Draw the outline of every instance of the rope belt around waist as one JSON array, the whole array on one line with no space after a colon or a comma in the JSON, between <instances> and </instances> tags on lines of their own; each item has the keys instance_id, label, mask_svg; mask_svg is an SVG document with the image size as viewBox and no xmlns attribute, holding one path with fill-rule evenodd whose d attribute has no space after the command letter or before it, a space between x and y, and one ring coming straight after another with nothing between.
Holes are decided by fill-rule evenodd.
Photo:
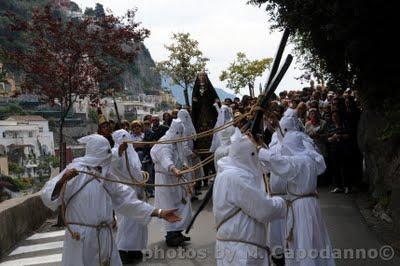
<instances>
[{"instance_id":1,"label":"rope belt around waist","mask_svg":"<svg viewBox=\"0 0 400 266\"><path fill-rule=\"evenodd\" d=\"M269 247L265 245L266 246L260 245L260 244L245 240L229 238L228 239L219 237L218 235L218 231L221 226L238 214L241 210L239 207L238 209L221 221L216 227L217 235L216 239L223 242L234 242L247 244L255 246L266 251L268 256L268 260L269 262L270 249Z\"/></svg>"},{"instance_id":2,"label":"rope belt around waist","mask_svg":"<svg viewBox=\"0 0 400 266\"><path fill-rule=\"evenodd\" d=\"M252 245L257 247L266 251L268 256L270 255L270 248L268 246L264 246L253 242L244 240L236 239L227 239L221 238L217 236L216 238L218 241L227 242L234 242L246 244Z\"/></svg>"},{"instance_id":3,"label":"rope belt around waist","mask_svg":"<svg viewBox=\"0 0 400 266\"><path fill-rule=\"evenodd\" d=\"M279 196L284 197L282 196L287 196L287 194L285 193L272 193L270 194L271 198L273 196Z\"/></svg>"},{"instance_id":4,"label":"rope belt around waist","mask_svg":"<svg viewBox=\"0 0 400 266\"><path fill-rule=\"evenodd\" d=\"M96 233L98 245L98 255L99 265L103 266L107 266L111 265L111 260L113 249L113 240L112 227L112 223L109 223L104 221L96 225L83 223L73 222L68 222L68 225L74 225L92 228L96 229ZM100 231L104 229L107 229L109 233L111 242L109 254L106 259L106 260L102 261L101 258L101 250ZM72 237L73 239L78 240L80 239L79 233L73 232Z\"/></svg>"},{"instance_id":5,"label":"rope belt around waist","mask_svg":"<svg viewBox=\"0 0 400 266\"><path fill-rule=\"evenodd\" d=\"M311 193L302 195L291 193L289 191L287 195L292 195L296 197L294 198L285 200L287 205L286 221L287 219L288 221L289 210L291 211L293 219L292 225L286 238L286 248L289 248L289 242L293 241L294 237L293 235L293 231L295 226L295 217L294 212L293 203L298 200L308 198L318 198L318 193L316 192Z\"/></svg>"}]
</instances>

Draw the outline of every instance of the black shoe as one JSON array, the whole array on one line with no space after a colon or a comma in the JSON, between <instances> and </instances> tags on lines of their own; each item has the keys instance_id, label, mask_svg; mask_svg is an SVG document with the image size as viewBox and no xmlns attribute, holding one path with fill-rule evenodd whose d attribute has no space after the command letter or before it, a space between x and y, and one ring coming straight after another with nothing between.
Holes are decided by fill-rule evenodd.
<instances>
[{"instance_id":1,"label":"black shoe","mask_svg":"<svg viewBox=\"0 0 400 266\"><path fill-rule=\"evenodd\" d=\"M172 238L166 239L166 245L169 247L177 247L182 246L184 242L182 238L180 237L174 237Z\"/></svg>"},{"instance_id":2,"label":"black shoe","mask_svg":"<svg viewBox=\"0 0 400 266\"><path fill-rule=\"evenodd\" d=\"M132 262L138 262L143 260L143 253L140 251L129 251L128 253L130 258L134 261Z\"/></svg>"},{"instance_id":3,"label":"black shoe","mask_svg":"<svg viewBox=\"0 0 400 266\"><path fill-rule=\"evenodd\" d=\"M278 254L280 255L271 256L271 259L274 265L279 266L284 266L285 264L285 259L283 254Z\"/></svg>"},{"instance_id":4,"label":"black shoe","mask_svg":"<svg viewBox=\"0 0 400 266\"><path fill-rule=\"evenodd\" d=\"M183 242L184 241L191 241L191 238L187 236L182 235Z\"/></svg>"},{"instance_id":5,"label":"black shoe","mask_svg":"<svg viewBox=\"0 0 400 266\"><path fill-rule=\"evenodd\" d=\"M189 241L192 239L190 237L183 235L181 232L179 233L181 238L182 238L183 241Z\"/></svg>"},{"instance_id":6,"label":"black shoe","mask_svg":"<svg viewBox=\"0 0 400 266\"><path fill-rule=\"evenodd\" d=\"M128 264L133 263L133 259L129 256L129 252L127 251L119 250L119 254L122 262L124 264Z\"/></svg>"}]
</instances>

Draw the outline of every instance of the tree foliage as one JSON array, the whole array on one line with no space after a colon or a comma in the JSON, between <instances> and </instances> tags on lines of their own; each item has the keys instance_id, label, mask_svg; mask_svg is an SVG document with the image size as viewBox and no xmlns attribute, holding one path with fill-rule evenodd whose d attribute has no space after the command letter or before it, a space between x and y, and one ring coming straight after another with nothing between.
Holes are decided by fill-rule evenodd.
<instances>
[{"instance_id":1,"label":"tree foliage","mask_svg":"<svg viewBox=\"0 0 400 266\"><path fill-rule=\"evenodd\" d=\"M254 83L256 78L261 76L266 69L272 63L272 58L265 58L258 60L249 60L244 52L238 52L235 60L230 65L227 70L223 71L219 77L221 81L228 81L227 87L235 91L235 93L239 93L242 88L248 86L249 90L251 96L254 96Z\"/></svg>"},{"instance_id":2,"label":"tree foliage","mask_svg":"<svg viewBox=\"0 0 400 266\"><path fill-rule=\"evenodd\" d=\"M173 33L172 38L173 43L165 46L169 54L168 59L164 61L158 62L156 68L161 75L170 78L172 83L178 85L184 89L185 101L189 107L188 88L195 83L194 82L198 73L205 69L208 58L204 57L198 46L198 41L192 39L189 33Z\"/></svg>"},{"instance_id":3,"label":"tree foliage","mask_svg":"<svg viewBox=\"0 0 400 266\"><path fill-rule=\"evenodd\" d=\"M24 168L16 163L10 162L9 165L9 169L10 173L12 173L14 175L18 176L24 173Z\"/></svg>"},{"instance_id":4,"label":"tree foliage","mask_svg":"<svg viewBox=\"0 0 400 266\"><path fill-rule=\"evenodd\" d=\"M7 58L6 53L1 51L1 50L22 49L28 49L27 41L30 37L27 32L22 32L12 31L9 25L11 23L10 18L6 16L6 12L10 12L23 19L27 20L31 19L32 15L32 11L35 7L44 6L47 0L34 0L30 1L22 0L0 0L0 62L4 62ZM12 67L9 65L4 65L5 70L11 70L15 71L15 69L9 69Z\"/></svg>"},{"instance_id":5,"label":"tree foliage","mask_svg":"<svg viewBox=\"0 0 400 266\"><path fill-rule=\"evenodd\" d=\"M30 114L29 111L24 110L20 105L14 103L10 103L0 108L0 120L3 120L13 115L26 115Z\"/></svg>"},{"instance_id":6,"label":"tree foliage","mask_svg":"<svg viewBox=\"0 0 400 266\"><path fill-rule=\"evenodd\" d=\"M35 8L31 20L8 11L6 16L10 22L8 26L11 34L7 37L12 40L15 32L30 35L25 41L25 47L12 47L2 46L0 53L6 58L5 63L21 70L24 76L21 86L23 90L37 95L52 103L59 104L61 113L60 126L60 148L63 142L63 136L62 131L66 116L78 97L89 96L93 98L98 97L99 93L112 91L121 88L120 75L124 70L125 65L133 62L136 56L142 41L149 35L149 31L139 27L139 23L134 21L135 11L128 11L125 17L116 17L110 14L100 17L84 17L80 19L68 17L62 14L60 10L49 5Z\"/></svg>"},{"instance_id":7,"label":"tree foliage","mask_svg":"<svg viewBox=\"0 0 400 266\"><path fill-rule=\"evenodd\" d=\"M344 1L336 0L323 1L311 0L294 1L290 0L250 0L249 3L260 5L264 4L267 11L275 28L281 29L288 28L292 31L293 40L299 53L303 56L304 67L314 74L327 78L333 88L342 88L350 87L359 89L366 103L372 107L381 106L383 102L398 99L399 93L395 87L397 74L398 62L392 59L397 50L395 46L394 35L397 30L397 9L395 5L395 1L361 0Z\"/></svg>"}]
</instances>

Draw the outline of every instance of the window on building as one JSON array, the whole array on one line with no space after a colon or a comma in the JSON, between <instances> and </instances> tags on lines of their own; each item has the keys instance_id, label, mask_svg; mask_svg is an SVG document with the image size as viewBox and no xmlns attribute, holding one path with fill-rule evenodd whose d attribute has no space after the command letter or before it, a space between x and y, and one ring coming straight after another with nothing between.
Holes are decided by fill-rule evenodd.
<instances>
[{"instance_id":1,"label":"window on building","mask_svg":"<svg viewBox=\"0 0 400 266\"><path fill-rule=\"evenodd\" d=\"M28 137L32 138L33 136L33 132L31 131L28 132Z\"/></svg>"},{"instance_id":2,"label":"window on building","mask_svg":"<svg viewBox=\"0 0 400 266\"><path fill-rule=\"evenodd\" d=\"M43 132L43 127L39 127L39 132L43 133L41 132Z\"/></svg>"},{"instance_id":3,"label":"window on building","mask_svg":"<svg viewBox=\"0 0 400 266\"><path fill-rule=\"evenodd\" d=\"M5 137L6 139L6 133L4 131L2 134L4 139Z\"/></svg>"}]
</instances>

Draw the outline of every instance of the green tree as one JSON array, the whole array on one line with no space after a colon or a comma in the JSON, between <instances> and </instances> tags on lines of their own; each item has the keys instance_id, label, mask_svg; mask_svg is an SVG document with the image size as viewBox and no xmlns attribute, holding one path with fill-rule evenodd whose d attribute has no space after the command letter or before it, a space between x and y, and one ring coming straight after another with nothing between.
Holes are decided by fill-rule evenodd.
<instances>
[{"instance_id":1,"label":"green tree","mask_svg":"<svg viewBox=\"0 0 400 266\"><path fill-rule=\"evenodd\" d=\"M227 70L223 71L219 77L221 81L228 81L227 87L235 91L235 93L239 93L240 90L248 85L250 96L254 97L254 83L256 78L261 76L266 69L271 64L272 60L271 58L265 58L258 60L254 60L252 61L248 59L245 53L239 52L234 62L231 63Z\"/></svg>"},{"instance_id":2,"label":"green tree","mask_svg":"<svg viewBox=\"0 0 400 266\"><path fill-rule=\"evenodd\" d=\"M10 103L5 106L0 108L0 119L5 119L13 115L27 115L31 112L25 110L19 105L15 103Z\"/></svg>"},{"instance_id":3,"label":"green tree","mask_svg":"<svg viewBox=\"0 0 400 266\"><path fill-rule=\"evenodd\" d=\"M92 8L87 7L84 12L84 15L88 17L95 17L96 14L94 9Z\"/></svg>"},{"instance_id":4,"label":"green tree","mask_svg":"<svg viewBox=\"0 0 400 266\"><path fill-rule=\"evenodd\" d=\"M362 0L345 1L337 0L326 1L312 0L295 1L289 0L251 0L247 2L258 5L265 4L265 8L270 17L274 29L281 29L288 28L292 34L292 40L304 66L310 73L318 77L324 77L332 89L338 88L345 89L349 87L358 89L366 104L370 107L381 109L385 102L390 101L390 106L398 101L400 94L397 88L398 78L398 61L393 59L398 44L391 39L394 32L398 31L397 24L398 16L395 1L387 1L383 4L377 0L366 1Z\"/></svg>"},{"instance_id":5,"label":"green tree","mask_svg":"<svg viewBox=\"0 0 400 266\"><path fill-rule=\"evenodd\" d=\"M105 13L104 8L102 4L96 3L96 5L94 11L96 18L100 19L104 17L105 17Z\"/></svg>"},{"instance_id":6,"label":"green tree","mask_svg":"<svg viewBox=\"0 0 400 266\"><path fill-rule=\"evenodd\" d=\"M99 115L98 114L97 110L93 108L90 108L88 114L89 118L93 123L98 124Z\"/></svg>"},{"instance_id":7,"label":"green tree","mask_svg":"<svg viewBox=\"0 0 400 266\"><path fill-rule=\"evenodd\" d=\"M12 174L17 176L23 174L24 172L24 171L23 167L22 167L16 163L10 162L9 165L9 170L11 174L12 172Z\"/></svg>"},{"instance_id":8,"label":"green tree","mask_svg":"<svg viewBox=\"0 0 400 266\"><path fill-rule=\"evenodd\" d=\"M190 106L189 102L188 91L189 87L193 84L198 73L205 69L206 63L209 59L203 56L203 53L199 50L198 41L192 39L189 33L173 33L172 38L173 43L169 45L165 45L165 47L169 53L168 59L157 63L156 68L161 75L165 77L169 77L171 79L171 83L178 85L183 88L186 105Z\"/></svg>"}]
</instances>

